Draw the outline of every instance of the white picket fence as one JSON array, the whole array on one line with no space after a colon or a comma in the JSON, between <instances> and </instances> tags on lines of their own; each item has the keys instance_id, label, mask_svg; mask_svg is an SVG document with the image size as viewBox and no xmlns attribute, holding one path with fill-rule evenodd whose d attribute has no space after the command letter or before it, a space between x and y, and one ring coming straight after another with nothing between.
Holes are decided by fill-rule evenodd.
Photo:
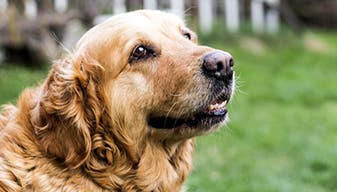
<instances>
[{"instance_id":1,"label":"white picket fence","mask_svg":"<svg viewBox=\"0 0 337 192\"><path fill-rule=\"evenodd\" d=\"M264 32L275 33L279 30L280 21L279 16L279 10L280 0L251 0L250 4L251 20L252 27L254 32L260 33ZM209 33L212 29L213 24L215 19L215 0L198 0L198 13L200 29L205 33ZM235 32L239 30L241 18L240 20L240 4L242 0L222 0L224 4L224 11L225 15L224 22L229 32ZM177 15L182 18L184 18L184 10L189 7L184 7L184 0L170 0L171 7L169 11ZM113 13L119 13L127 11L125 7L126 0L113 0ZM158 0L144 0L143 9L160 9L158 6ZM265 10L263 4L268 4L269 9ZM96 21L100 22L101 18Z\"/></svg>"},{"instance_id":2,"label":"white picket fence","mask_svg":"<svg viewBox=\"0 0 337 192\"><path fill-rule=\"evenodd\" d=\"M265 32L274 33L278 31L279 27L279 10L280 0L250 0L250 18L253 31L259 33ZM242 0L222 0L225 14L223 21L229 32L235 32L239 30L242 19L240 16L240 5L242 4ZM204 33L208 33L212 30L212 26L216 17L215 8L215 0L194 0L198 2L198 13L199 27ZM184 0L170 0L170 11L183 19L185 10L189 8L185 6ZM111 9L114 14L122 13L127 11L126 6L126 0L112 0L112 5ZM25 0L26 5L25 8L25 13L27 17L34 18L37 14L36 4L34 0ZM54 0L54 4L55 10L62 13L67 10L69 0ZM158 0L143 0L143 9L161 9L158 6ZM7 0L0 0L0 15L7 7ZM98 23L105 19L108 15L100 15L94 20ZM268 4L268 9L264 9L264 4Z\"/></svg>"}]
</instances>

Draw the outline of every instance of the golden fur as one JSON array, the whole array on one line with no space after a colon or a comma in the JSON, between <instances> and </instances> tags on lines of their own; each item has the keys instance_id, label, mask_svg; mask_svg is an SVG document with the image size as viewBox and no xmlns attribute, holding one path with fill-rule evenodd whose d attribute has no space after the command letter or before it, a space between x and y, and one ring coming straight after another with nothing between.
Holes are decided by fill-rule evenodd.
<instances>
[{"instance_id":1,"label":"golden fur","mask_svg":"<svg viewBox=\"0 0 337 192\"><path fill-rule=\"evenodd\" d=\"M18 106L5 105L0 116L0 191L142 191L180 191L183 183L191 168L191 160L193 149L193 137L209 132L215 128L194 128L156 129L149 127L149 116L169 115L175 117L186 116L205 104L209 94L209 82L199 73L201 64L200 59L204 54L215 49L204 46L197 46L195 34L186 28L179 19L171 15L157 11L138 11L115 16L90 30L80 39L74 52L65 58L54 63L48 76L41 86L24 90L18 101ZM139 44L152 45L158 56L131 63L129 59L131 51ZM185 39L181 31L187 31L192 40Z\"/></svg>"}]
</instances>

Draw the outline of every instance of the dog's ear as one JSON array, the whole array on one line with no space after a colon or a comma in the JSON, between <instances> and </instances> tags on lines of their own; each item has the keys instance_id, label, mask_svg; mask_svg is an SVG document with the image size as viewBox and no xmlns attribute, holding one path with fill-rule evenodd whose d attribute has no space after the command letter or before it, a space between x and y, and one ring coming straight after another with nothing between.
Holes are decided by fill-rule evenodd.
<instances>
[{"instance_id":1,"label":"dog's ear","mask_svg":"<svg viewBox=\"0 0 337 192\"><path fill-rule=\"evenodd\" d=\"M92 148L91 133L96 125L99 121L101 110L100 102L101 97L98 96L99 82L103 68L96 62L83 56L76 59L69 58L56 62L53 66L46 80L42 86L35 107L31 110L32 122L35 132L43 150L50 156L63 163L69 168L75 168L80 166L88 157Z\"/></svg>"}]
</instances>

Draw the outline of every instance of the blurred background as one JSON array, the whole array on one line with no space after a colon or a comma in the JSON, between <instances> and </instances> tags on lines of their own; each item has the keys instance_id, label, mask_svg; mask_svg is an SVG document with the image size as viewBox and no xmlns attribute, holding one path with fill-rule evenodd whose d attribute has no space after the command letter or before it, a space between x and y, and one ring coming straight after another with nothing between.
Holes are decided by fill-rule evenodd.
<instances>
[{"instance_id":1,"label":"blurred background","mask_svg":"<svg viewBox=\"0 0 337 192\"><path fill-rule=\"evenodd\" d=\"M193 171L187 182L188 191L195 192L211 191L246 192L323 192L337 191L337 0L98 0L0 0L0 104L15 103L19 94L25 87L38 85L46 75L53 61L61 56L65 49L73 50L76 42L86 30L114 14L143 8L164 10L175 14L184 19L189 27L198 32L200 43L230 52L234 56L237 81L236 94L230 106L230 124L215 133L197 139Z\"/></svg>"}]
</instances>

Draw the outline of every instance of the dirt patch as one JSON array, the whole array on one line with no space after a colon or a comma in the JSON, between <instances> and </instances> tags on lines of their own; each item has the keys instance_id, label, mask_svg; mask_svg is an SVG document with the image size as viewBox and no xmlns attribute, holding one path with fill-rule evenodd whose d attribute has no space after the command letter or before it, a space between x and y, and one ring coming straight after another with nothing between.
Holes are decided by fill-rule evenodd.
<instances>
[{"instance_id":1,"label":"dirt patch","mask_svg":"<svg viewBox=\"0 0 337 192\"><path fill-rule=\"evenodd\" d=\"M304 38L304 46L305 46L307 50L317 53L322 54L330 54L332 51L333 50L331 46L326 42L312 34L306 34Z\"/></svg>"},{"instance_id":2,"label":"dirt patch","mask_svg":"<svg viewBox=\"0 0 337 192\"><path fill-rule=\"evenodd\" d=\"M267 49L265 44L260 40L256 38L250 37L242 37L239 42L241 47L254 54L259 55L265 53L266 49Z\"/></svg>"}]
</instances>

